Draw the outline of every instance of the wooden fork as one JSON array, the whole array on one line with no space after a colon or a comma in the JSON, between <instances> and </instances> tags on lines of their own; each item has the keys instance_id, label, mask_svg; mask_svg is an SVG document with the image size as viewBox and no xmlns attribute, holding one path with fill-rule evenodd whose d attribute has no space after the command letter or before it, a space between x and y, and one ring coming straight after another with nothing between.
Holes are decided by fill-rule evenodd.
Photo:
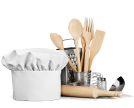
<instances>
[{"instance_id":1,"label":"wooden fork","mask_svg":"<svg viewBox=\"0 0 134 108\"><path fill-rule=\"evenodd\" d=\"M85 50L85 54L84 67L84 72L88 72L89 60L89 49L91 38L91 21L90 17L88 22L88 17L86 17L88 16L84 17L84 21L83 32L83 36L85 40L86 44Z\"/></svg>"},{"instance_id":2,"label":"wooden fork","mask_svg":"<svg viewBox=\"0 0 134 108\"><path fill-rule=\"evenodd\" d=\"M93 19L91 19L91 41L94 38L94 24L93 24ZM90 64L90 58L89 58L89 67L88 67L88 71L90 71L90 66L91 64ZM91 44L90 44L90 48L91 48ZM90 56L92 56L90 55ZM91 43L91 42L90 42ZM91 53L90 53L91 54Z\"/></svg>"},{"instance_id":3,"label":"wooden fork","mask_svg":"<svg viewBox=\"0 0 134 108\"><path fill-rule=\"evenodd\" d=\"M94 28L93 19L91 17L91 41L93 39L94 35Z\"/></svg>"}]
</instances>

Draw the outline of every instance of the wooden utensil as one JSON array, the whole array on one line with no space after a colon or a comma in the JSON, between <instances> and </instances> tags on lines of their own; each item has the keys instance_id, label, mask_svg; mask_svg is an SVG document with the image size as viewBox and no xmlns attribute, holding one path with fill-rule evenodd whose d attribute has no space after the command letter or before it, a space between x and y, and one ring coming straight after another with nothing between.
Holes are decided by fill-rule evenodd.
<instances>
[{"instance_id":1,"label":"wooden utensil","mask_svg":"<svg viewBox=\"0 0 134 108\"><path fill-rule=\"evenodd\" d=\"M90 47L90 53L89 66L89 71L90 71L93 60L96 55L99 51L101 47L105 34L105 32L104 31L96 30L95 34Z\"/></svg>"},{"instance_id":2,"label":"wooden utensil","mask_svg":"<svg viewBox=\"0 0 134 108\"><path fill-rule=\"evenodd\" d=\"M94 28L93 19L91 17L91 41L93 39L94 35Z\"/></svg>"},{"instance_id":3,"label":"wooden utensil","mask_svg":"<svg viewBox=\"0 0 134 108\"><path fill-rule=\"evenodd\" d=\"M94 24L92 16L91 19L91 35L90 44L91 44L92 39L93 41L94 35ZM89 69L90 63L91 62L89 62L88 71L91 71ZM89 56L89 61L90 61L90 55ZM88 53L90 54L90 52Z\"/></svg>"},{"instance_id":4,"label":"wooden utensil","mask_svg":"<svg viewBox=\"0 0 134 108\"><path fill-rule=\"evenodd\" d=\"M91 25L93 24L90 24L90 17L88 22L88 18L85 18L85 20L83 32L83 36L85 40L86 44L85 51L84 66L84 72L88 72L89 60L89 47L91 39L91 34L92 26ZM89 24L88 25L88 23L89 23Z\"/></svg>"},{"instance_id":5,"label":"wooden utensil","mask_svg":"<svg viewBox=\"0 0 134 108\"><path fill-rule=\"evenodd\" d=\"M100 96L104 96L117 97L122 97L122 92L120 91L109 91L99 90L98 88L94 87L79 86L75 86L61 85L61 95L67 96L80 97L81 97L96 98Z\"/></svg>"},{"instance_id":6,"label":"wooden utensil","mask_svg":"<svg viewBox=\"0 0 134 108\"><path fill-rule=\"evenodd\" d=\"M86 46L84 37L81 35L81 41L82 47L82 51L81 64L81 71L84 71L84 62L85 50L85 46Z\"/></svg>"},{"instance_id":7,"label":"wooden utensil","mask_svg":"<svg viewBox=\"0 0 134 108\"><path fill-rule=\"evenodd\" d=\"M61 36L55 33L51 33L50 36L52 41L57 48L64 51L66 53L64 49L63 42L63 40ZM68 58L69 62L69 64L73 70L73 71L77 72L77 71L70 59L67 54L66 54Z\"/></svg>"},{"instance_id":8,"label":"wooden utensil","mask_svg":"<svg viewBox=\"0 0 134 108\"><path fill-rule=\"evenodd\" d=\"M69 22L68 29L69 31L73 38L74 38L75 42L76 51L77 61L78 67L78 71L81 72L80 58L79 51L79 39L82 33L82 29L83 30L81 22L77 19L73 19Z\"/></svg>"}]
</instances>

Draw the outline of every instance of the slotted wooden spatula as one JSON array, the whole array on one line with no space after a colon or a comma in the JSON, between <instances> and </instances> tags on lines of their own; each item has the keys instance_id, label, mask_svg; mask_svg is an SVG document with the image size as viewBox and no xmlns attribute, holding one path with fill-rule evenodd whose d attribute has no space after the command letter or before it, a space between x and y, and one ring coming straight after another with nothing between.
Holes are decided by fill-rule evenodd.
<instances>
[{"instance_id":1,"label":"slotted wooden spatula","mask_svg":"<svg viewBox=\"0 0 134 108\"><path fill-rule=\"evenodd\" d=\"M90 71L93 60L95 56L96 56L100 49L105 35L105 32L100 30L96 30L95 34L90 47L90 53L89 66L89 71Z\"/></svg>"}]
</instances>

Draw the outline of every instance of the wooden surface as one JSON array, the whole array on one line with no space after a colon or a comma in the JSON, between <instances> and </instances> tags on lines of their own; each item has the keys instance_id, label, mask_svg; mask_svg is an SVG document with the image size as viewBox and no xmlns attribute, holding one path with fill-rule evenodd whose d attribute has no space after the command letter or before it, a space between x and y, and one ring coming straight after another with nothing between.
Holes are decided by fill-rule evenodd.
<instances>
[{"instance_id":1,"label":"wooden surface","mask_svg":"<svg viewBox=\"0 0 134 108\"><path fill-rule=\"evenodd\" d=\"M76 50L77 63L78 65L77 64L78 67L78 71L81 72L80 58L79 51L79 39L82 34L83 27L82 26L81 22L77 19L73 19L69 22L68 29L69 31L73 38L74 38Z\"/></svg>"},{"instance_id":2,"label":"wooden surface","mask_svg":"<svg viewBox=\"0 0 134 108\"><path fill-rule=\"evenodd\" d=\"M92 27L91 32L91 41L93 39L94 35L94 26L93 19L91 19L91 29Z\"/></svg>"},{"instance_id":3,"label":"wooden surface","mask_svg":"<svg viewBox=\"0 0 134 108\"><path fill-rule=\"evenodd\" d=\"M95 98L100 97L98 96L103 96L118 97L122 97L122 92L120 91L109 91L99 90L98 88L92 87L79 86L75 86L61 85L61 95L65 96L80 97Z\"/></svg>"},{"instance_id":4,"label":"wooden surface","mask_svg":"<svg viewBox=\"0 0 134 108\"><path fill-rule=\"evenodd\" d=\"M93 31L92 28L93 23L92 25L93 21L92 20L91 22L89 17L89 22L87 16L85 19L83 32L83 36L85 40L86 44L85 51L84 66L84 72L87 72L89 67L89 48L90 42L93 37L91 37L91 31ZM92 34L93 34L93 33L92 32Z\"/></svg>"},{"instance_id":5,"label":"wooden surface","mask_svg":"<svg viewBox=\"0 0 134 108\"><path fill-rule=\"evenodd\" d=\"M82 51L81 64L81 71L84 71L84 62L85 50L85 46L86 46L84 37L81 35L81 41L82 47Z\"/></svg>"},{"instance_id":6,"label":"wooden surface","mask_svg":"<svg viewBox=\"0 0 134 108\"><path fill-rule=\"evenodd\" d=\"M76 56L77 60L78 71L81 72L80 57L79 50L79 40L77 39L75 39L76 52Z\"/></svg>"},{"instance_id":7,"label":"wooden surface","mask_svg":"<svg viewBox=\"0 0 134 108\"><path fill-rule=\"evenodd\" d=\"M88 65L89 67L89 48L85 48L85 52L84 65L84 72L88 72L88 67L89 69Z\"/></svg>"},{"instance_id":8,"label":"wooden surface","mask_svg":"<svg viewBox=\"0 0 134 108\"><path fill-rule=\"evenodd\" d=\"M66 53L64 49L64 45L62 36L57 33L49 33L50 38L53 44L53 46L54 44L56 48L62 50ZM73 71L77 72L77 71L70 59L67 54L66 54L68 58L69 62L68 60L69 64L73 70Z\"/></svg>"},{"instance_id":9,"label":"wooden surface","mask_svg":"<svg viewBox=\"0 0 134 108\"><path fill-rule=\"evenodd\" d=\"M105 34L105 32L100 30L96 30L95 34L90 47L90 53L89 66L89 72L91 70L91 66L94 58L99 51L101 47Z\"/></svg>"}]
</instances>

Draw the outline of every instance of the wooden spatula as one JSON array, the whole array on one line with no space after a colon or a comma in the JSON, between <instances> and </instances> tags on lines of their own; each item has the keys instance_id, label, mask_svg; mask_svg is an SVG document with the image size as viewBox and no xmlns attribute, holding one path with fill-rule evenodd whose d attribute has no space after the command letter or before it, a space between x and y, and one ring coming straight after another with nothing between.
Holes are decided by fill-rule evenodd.
<instances>
[{"instance_id":1,"label":"wooden spatula","mask_svg":"<svg viewBox=\"0 0 134 108\"><path fill-rule=\"evenodd\" d=\"M96 55L99 51L101 47L105 34L105 32L100 30L96 30L95 34L90 47L90 53L89 66L89 71L90 71L93 60Z\"/></svg>"}]
</instances>

